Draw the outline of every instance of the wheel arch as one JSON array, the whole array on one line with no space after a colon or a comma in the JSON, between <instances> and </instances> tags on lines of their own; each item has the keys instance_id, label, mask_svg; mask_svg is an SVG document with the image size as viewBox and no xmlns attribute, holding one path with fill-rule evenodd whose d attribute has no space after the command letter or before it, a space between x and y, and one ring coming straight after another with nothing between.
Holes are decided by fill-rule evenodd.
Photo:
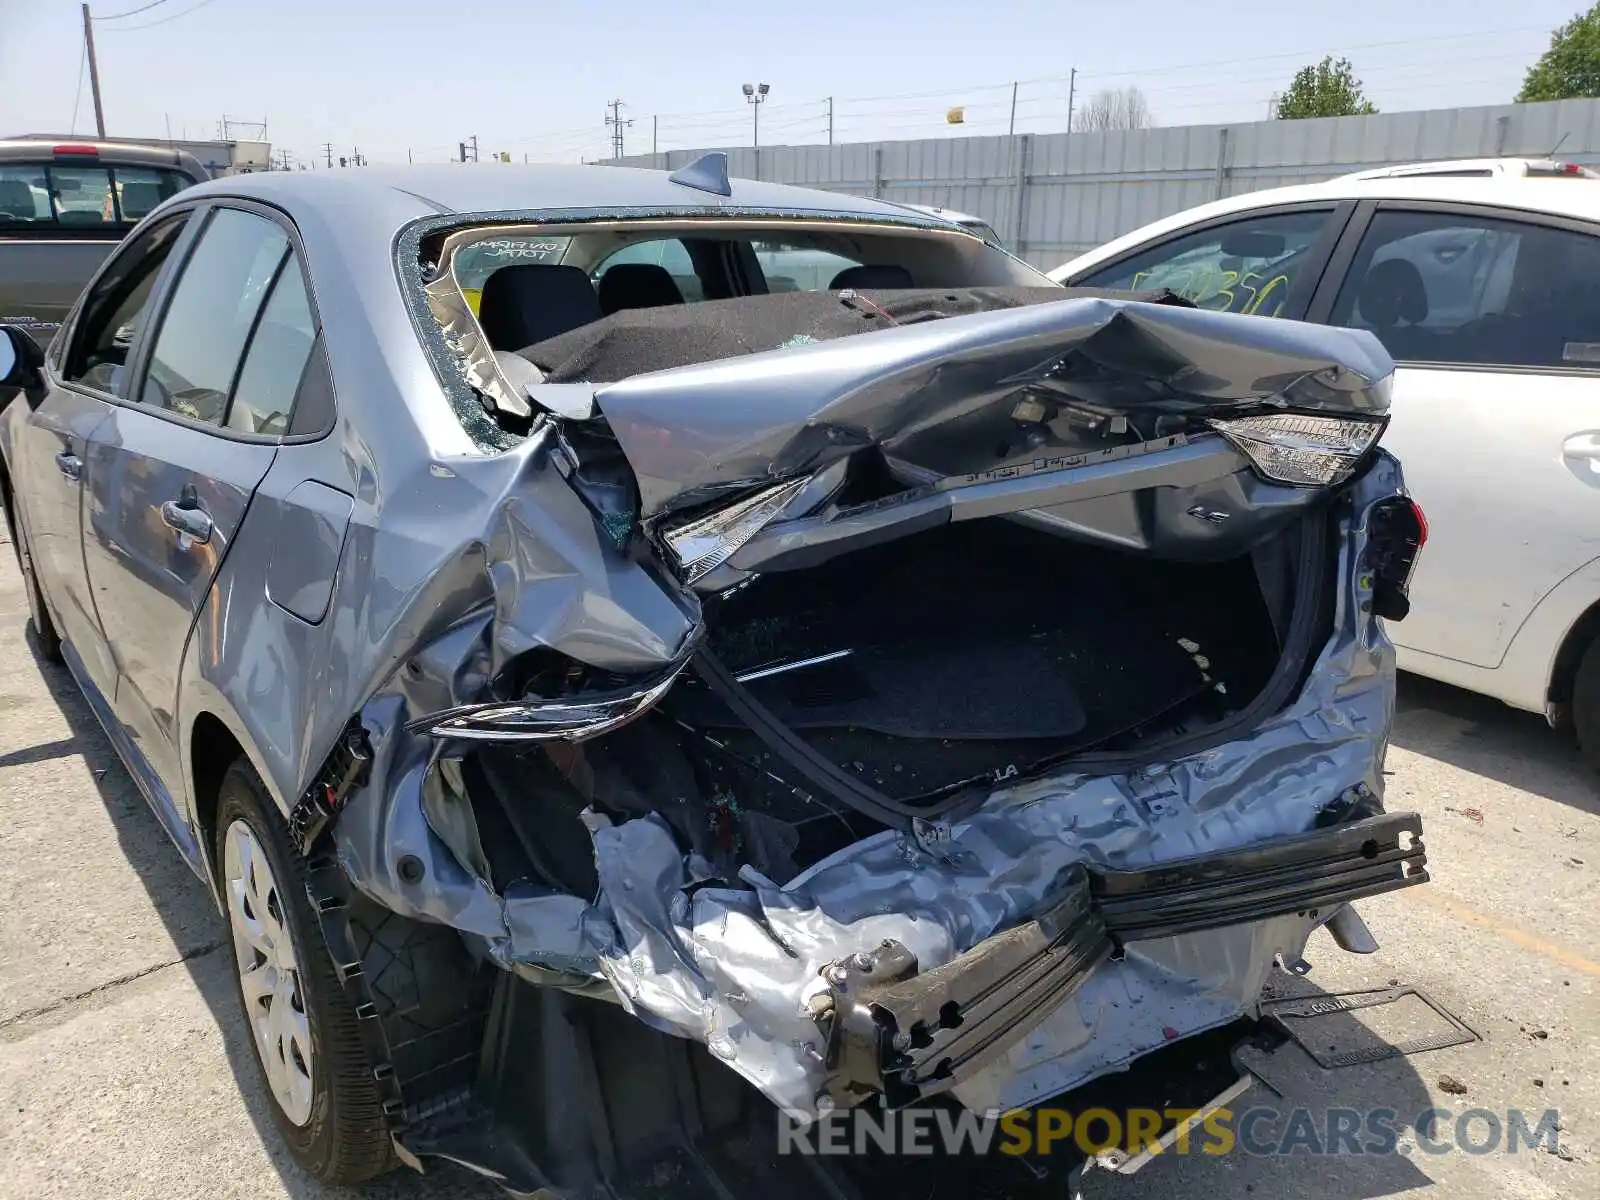
<instances>
[{"instance_id":1,"label":"wheel arch","mask_svg":"<svg viewBox=\"0 0 1600 1200\"><path fill-rule=\"evenodd\" d=\"M182 766L190 817L194 827L206 873L206 880L215 894L218 884L218 870L214 857L215 825L220 787L230 766L241 757L248 760L281 810L284 806L242 724L220 695L200 696L187 714L182 745Z\"/></svg>"},{"instance_id":2,"label":"wheel arch","mask_svg":"<svg viewBox=\"0 0 1600 1200\"><path fill-rule=\"evenodd\" d=\"M1600 635L1600 599L1596 599L1576 620L1563 638L1554 658L1547 687L1547 701L1561 712L1570 704L1574 684L1579 666L1587 649Z\"/></svg>"}]
</instances>

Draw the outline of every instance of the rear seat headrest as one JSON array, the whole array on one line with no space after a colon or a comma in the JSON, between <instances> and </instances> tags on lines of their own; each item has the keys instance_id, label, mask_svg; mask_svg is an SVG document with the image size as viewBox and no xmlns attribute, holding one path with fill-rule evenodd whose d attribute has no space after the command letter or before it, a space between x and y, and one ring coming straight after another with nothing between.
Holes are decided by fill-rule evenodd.
<instances>
[{"instance_id":1,"label":"rear seat headrest","mask_svg":"<svg viewBox=\"0 0 1600 1200\"><path fill-rule=\"evenodd\" d=\"M586 271L569 265L521 264L496 269L486 280L479 301L479 322L493 350L518 350L592 322L602 317L599 299Z\"/></svg>"}]
</instances>

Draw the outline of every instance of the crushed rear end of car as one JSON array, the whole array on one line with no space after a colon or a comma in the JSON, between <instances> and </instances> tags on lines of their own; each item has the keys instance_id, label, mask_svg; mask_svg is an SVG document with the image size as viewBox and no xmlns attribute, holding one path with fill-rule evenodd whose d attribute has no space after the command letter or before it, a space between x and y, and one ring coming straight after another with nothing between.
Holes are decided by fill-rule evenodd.
<instances>
[{"instance_id":1,"label":"crushed rear end of car","mask_svg":"<svg viewBox=\"0 0 1600 1200\"><path fill-rule=\"evenodd\" d=\"M1380 449L1392 363L1369 335L1043 288L764 297L620 314L522 353L538 376L525 386L498 374L499 407L518 409L520 444L480 465L451 463L461 541L442 551L437 589L415 598L411 634L296 813L302 844L385 909L456 928L499 980L450 1087L397 1075L389 1116L406 1157L460 1160L520 1191L570 1194L664 1178L737 1193L775 1167L777 1117L801 1127L842 1114L934 1107L991 1114L1033 1107L1251 1021L1271 971L1300 960L1308 935L1354 901L1427 880L1418 818L1382 809L1382 763L1394 706L1394 655L1379 618L1398 619L1423 530L1395 461ZM853 1187L810 1158L803 1173L768 1190ZM375 1061L393 1064L403 1031L375 1029Z\"/></svg>"}]
</instances>

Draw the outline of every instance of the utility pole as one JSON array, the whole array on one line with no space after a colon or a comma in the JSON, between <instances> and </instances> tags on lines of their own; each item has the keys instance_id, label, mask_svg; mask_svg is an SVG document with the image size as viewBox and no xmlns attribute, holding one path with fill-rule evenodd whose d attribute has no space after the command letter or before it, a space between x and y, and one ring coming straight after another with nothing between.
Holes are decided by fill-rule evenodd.
<instances>
[{"instance_id":1,"label":"utility pole","mask_svg":"<svg viewBox=\"0 0 1600 1200\"><path fill-rule=\"evenodd\" d=\"M1014 136L1015 130L1016 113L1019 83L1014 81L1012 90L1008 136ZM1070 125L1070 115L1069 117L1069 127Z\"/></svg>"},{"instance_id":2,"label":"utility pole","mask_svg":"<svg viewBox=\"0 0 1600 1200\"><path fill-rule=\"evenodd\" d=\"M1069 89L1067 111L1067 133L1071 134L1074 110L1075 94L1076 68L1072 67L1070 72L1069 79Z\"/></svg>"},{"instance_id":3,"label":"utility pole","mask_svg":"<svg viewBox=\"0 0 1600 1200\"><path fill-rule=\"evenodd\" d=\"M327 168L331 169L333 165L333 153L334 147L331 142L324 143L325 159Z\"/></svg>"},{"instance_id":4,"label":"utility pole","mask_svg":"<svg viewBox=\"0 0 1600 1200\"><path fill-rule=\"evenodd\" d=\"M621 159L624 155L624 130L633 123L631 119L623 119L620 114L624 104L620 99L615 99L607 105L608 111L604 122L611 129L612 159Z\"/></svg>"},{"instance_id":5,"label":"utility pole","mask_svg":"<svg viewBox=\"0 0 1600 1200\"><path fill-rule=\"evenodd\" d=\"M475 164L479 162L479 156L478 139L475 134L469 138L472 160Z\"/></svg>"},{"instance_id":6,"label":"utility pole","mask_svg":"<svg viewBox=\"0 0 1600 1200\"><path fill-rule=\"evenodd\" d=\"M658 153L658 127L659 119L658 115L652 115L652 157Z\"/></svg>"},{"instance_id":7,"label":"utility pole","mask_svg":"<svg viewBox=\"0 0 1600 1200\"><path fill-rule=\"evenodd\" d=\"M97 133L100 138L105 138L106 132L100 84L90 8L88 3L82 3L82 14L86 53L96 120Z\"/></svg>"},{"instance_id":8,"label":"utility pole","mask_svg":"<svg viewBox=\"0 0 1600 1200\"><path fill-rule=\"evenodd\" d=\"M828 145L834 144L834 97L827 97L828 115Z\"/></svg>"}]
</instances>

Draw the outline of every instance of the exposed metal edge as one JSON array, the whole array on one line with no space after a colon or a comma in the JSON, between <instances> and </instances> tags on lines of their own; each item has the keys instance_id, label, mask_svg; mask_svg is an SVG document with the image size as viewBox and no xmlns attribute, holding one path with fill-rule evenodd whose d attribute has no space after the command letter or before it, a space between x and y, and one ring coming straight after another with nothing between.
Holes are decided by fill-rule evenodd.
<instances>
[{"instance_id":1,"label":"exposed metal edge","mask_svg":"<svg viewBox=\"0 0 1600 1200\"><path fill-rule=\"evenodd\" d=\"M1110 931L1123 941L1151 939L1245 923L1291 913L1334 907L1349 901L1427 882L1420 815L1397 812L1355 821L1304 835L1136 871L1091 869L1089 883ZM1408 847L1400 844L1404 834L1412 838Z\"/></svg>"},{"instance_id":2,"label":"exposed metal edge","mask_svg":"<svg viewBox=\"0 0 1600 1200\"><path fill-rule=\"evenodd\" d=\"M1152 1144L1146 1146L1139 1154L1123 1159L1119 1153L1109 1152L1096 1157L1094 1165L1118 1174L1133 1175L1153 1159L1170 1151L1181 1138L1185 1141L1214 1113L1229 1106L1241 1096L1253 1088L1256 1077L1246 1073L1198 1109L1182 1120L1177 1122Z\"/></svg>"},{"instance_id":3,"label":"exposed metal edge","mask_svg":"<svg viewBox=\"0 0 1600 1200\"><path fill-rule=\"evenodd\" d=\"M1066 895L1041 917L988 939L949 963L918 974L915 956L898 942L886 941L875 951L858 954L823 971L831 987L817 1007L817 1020L828 1041L828 1092L837 1104L853 1105L880 1091L889 1106L896 1107L946 1092L998 1057L1066 999L1112 954L1112 943L1090 899L1086 880L1080 870Z\"/></svg>"}]
</instances>

